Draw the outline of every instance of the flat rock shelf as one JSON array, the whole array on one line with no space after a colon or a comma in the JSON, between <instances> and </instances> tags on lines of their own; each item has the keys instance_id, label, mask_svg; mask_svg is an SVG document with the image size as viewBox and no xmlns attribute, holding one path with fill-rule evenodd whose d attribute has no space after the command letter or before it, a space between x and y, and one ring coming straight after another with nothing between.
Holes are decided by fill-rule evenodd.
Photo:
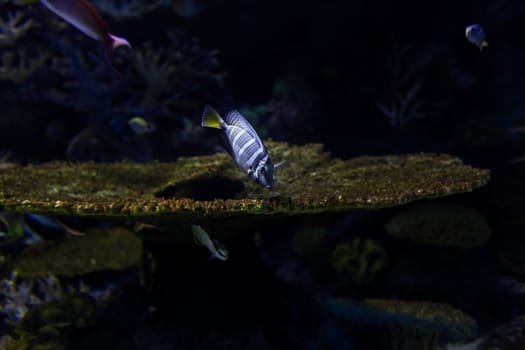
<instances>
[{"instance_id":1,"label":"flat rock shelf","mask_svg":"<svg viewBox=\"0 0 525 350\"><path fill-rule=\"evenodd\" d=\"M251 180L238 168L227 154L181 158L169 163L155 162L144 164L124 162L112 163L78 163L52 162L39 165L15 166L0 170L0 205L10 210L48 215L61 215L154 221L163 220L217 218L253 215L291 215L343 211L351 209L371 209L395 206L422 199L439 197L470 191L488 183L490 176L489 170L474 168L465 164L458 158L443 154L413 154L385 156L363 156L347 160L332 158L319 143L292 147L285 143L268 141L267 146L274 163L285 160L286 164L275 170L275 187L271 190L262 187Z\"/></svg>"}]
</instances>

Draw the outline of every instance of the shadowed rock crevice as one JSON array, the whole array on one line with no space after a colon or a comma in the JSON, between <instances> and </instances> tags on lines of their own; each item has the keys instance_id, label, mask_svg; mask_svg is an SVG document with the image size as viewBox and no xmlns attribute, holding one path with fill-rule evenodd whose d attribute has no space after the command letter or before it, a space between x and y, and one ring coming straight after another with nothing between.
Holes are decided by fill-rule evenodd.
<instances>
[{"instance_id":1,"label":"shadowed rock crevice","mask_svg":"<svg viewBox=\"0 0 525 350\"><path fill-rule=\"evenodd\" d=\"M157 197L165 199L176 199L187 198L202 201L211 201L215 199L232 199L237 197L245 188L242 181L237 181L222 177L208 177L188 181L173 185L169 185L164 188L157 191L153 194Z\"/></svg>"}]
</instances>

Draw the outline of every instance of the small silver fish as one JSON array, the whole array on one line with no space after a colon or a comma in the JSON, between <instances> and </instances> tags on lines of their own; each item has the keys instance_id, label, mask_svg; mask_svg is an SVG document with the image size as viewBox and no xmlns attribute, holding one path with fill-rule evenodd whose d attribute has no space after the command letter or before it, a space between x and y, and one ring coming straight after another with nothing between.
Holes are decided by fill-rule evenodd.
<instances>
[{"instance_id":1,"label":"small silver fish","mask_svg":"<svg viewBox=\"0 0 525 350\"><path fill-rule=\"evenodd\" d=\"M147 121L143 118L139 116L138 116L131 118L128 122L129 127L138 135L143 135L148 134L154 131L155 130L155 126L151 123Z\"/></svg>"},{"instance_id":2,"label":"small silver fish","mask_svg":"<svg viewBox=\"0 0 525 350\"><path fill-rule=\"evenodd\" d=\"M58 16L62 18L88 36L104 43L108 57L111 56L112 51L121 46L131 46L126 39L111 34L108 29L106 23L94 7L86 0L41 0L42 4Z\"/></svg>"},{"instance_id":3,"label":"small silver fish","mask_svg":"<svg viewBox=\"0 0 525 350\"><path fill-rule=\"evenodd\" d=\"M485 40L486 38L483 28L478 24L472 24L474 25L469 25L466 29L465 33L467 40L474 44L482 51L484 47L488 47L489 45L487 41Z\"/></svg>"},{"instance_id":4,"label":"small silver fish","mask_svg":"<svg viewBox=\"0 0 525 350\"><path fill-rule=\"evenodd\" d=\"M238 111L234 110L227 113L224 119L210 106L206 105L202 115L201 126L206 127L213 128L221 130L221 142L230 154L239 167L251 178L256 182L267 188L273 188L274 182L273 176L274 170L274 166L270 158L268 151L260 138L254 129L245 118Z\"/></svg>"},{"instance_id":5,"label":"small silver fish","mask_svg":"<svg viewBox=\"0 0 525 350\"><path fill-rule=\"evenodd\" d=\"M201 226L197 225L192 225L192 231L194 239L197 244L204 245L212 253L212 257L216 258L222 261L227 260L229 254L227 248L222 244L217 241L210 238L208 234Z\"/></svg>"}]
</instances>

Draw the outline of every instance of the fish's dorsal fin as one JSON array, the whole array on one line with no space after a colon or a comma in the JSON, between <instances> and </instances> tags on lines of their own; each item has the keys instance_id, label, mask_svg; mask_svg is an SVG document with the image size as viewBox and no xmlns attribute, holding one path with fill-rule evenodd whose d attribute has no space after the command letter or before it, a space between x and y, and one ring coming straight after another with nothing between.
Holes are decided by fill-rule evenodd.
<instances>
[{"instance_id":1,"label":"fish's dorsal fin","mask_svg":"<svg viewBox=\"0 0 525 350\"><path fill-rule=\"evenodd\" d=\"M202 229L199 225L192 225L192 231L194 242L198 245L204 245L200 237L199 230L203 230Z\"/></svg>"},{"instance_id":2,"label":"fish's dorsal fin","mask_svg":"<svg viewBox=\"0 0 525 350\"><path fill-rule=\"evenodd\" d=\"M229 125L237 126L241 128L251 134L251 136L259 140L258 134L257 133L253 127L241 113L236 110L232 110L227 113L224 119L225 122Z\"/></svg>"}]
</instances>

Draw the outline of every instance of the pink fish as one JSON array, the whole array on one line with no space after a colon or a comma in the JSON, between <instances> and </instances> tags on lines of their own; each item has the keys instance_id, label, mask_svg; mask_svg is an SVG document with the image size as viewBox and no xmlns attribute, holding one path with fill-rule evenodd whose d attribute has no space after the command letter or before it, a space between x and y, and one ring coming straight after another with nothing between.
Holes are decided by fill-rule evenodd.
<instances>
[{"instance_id":1,"label":"pink fish","mask_svg":"<svg viewBox=\"0 0 525 350\"><path fill-rule=\"evenodd\" d=\"M130 43L125 39L114 35L110 33L104 20L93 6L86 0L41 0L42 3L50 10L90 37L98 41L102 41L105 46L109 57L118 46L126 46L131 47Z\"/></svg>"}]
</instances>

